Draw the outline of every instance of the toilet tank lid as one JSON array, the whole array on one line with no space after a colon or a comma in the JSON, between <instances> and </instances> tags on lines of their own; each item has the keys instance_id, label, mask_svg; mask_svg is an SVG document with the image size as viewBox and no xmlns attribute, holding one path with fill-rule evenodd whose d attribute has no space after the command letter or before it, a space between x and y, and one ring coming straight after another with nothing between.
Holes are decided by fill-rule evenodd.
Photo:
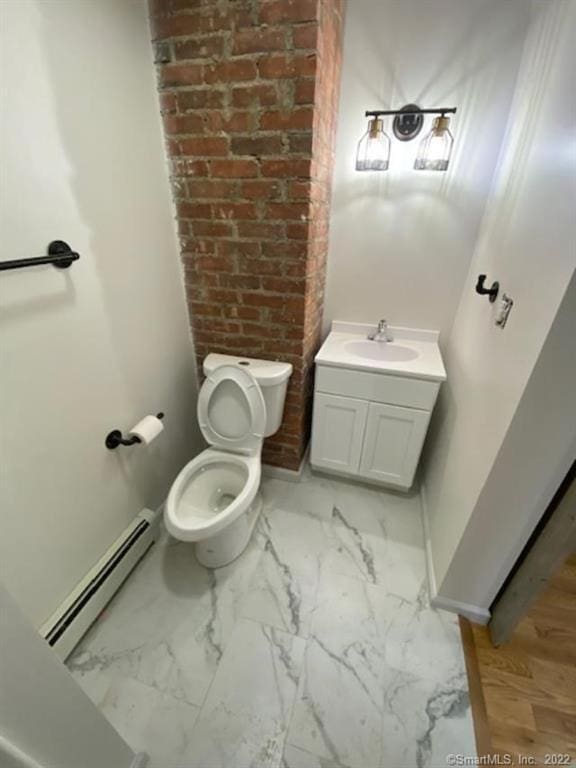
<instances>
[{"instance_id":1,"label":"toilet tank lid","mask_svg":"<svg viewBox=\"0 0 576 768\"><path fill-rule=\"evenodd\" d=\"M237 365L248 370L258 382L261 387L267 387L277 385L285 382L292 374L293 366L289 363L257 359L245 357L214 353L210 353L204 360L203 365L203 369L205 376L209 375L218 368L224 365Z\"/></svg>"}]
</instances>

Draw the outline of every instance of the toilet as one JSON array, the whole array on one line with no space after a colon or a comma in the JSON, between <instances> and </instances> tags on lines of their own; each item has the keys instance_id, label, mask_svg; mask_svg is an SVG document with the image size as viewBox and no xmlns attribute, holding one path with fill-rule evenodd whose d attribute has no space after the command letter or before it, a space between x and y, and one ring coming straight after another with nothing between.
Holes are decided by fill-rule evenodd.
<instances>
[{"instance_id":1,"label":"toilet","mask_svg":"<svg viewBox=\"0 0 576 768\"><path fill-rule=\"evenodd\" d=\"M200 429L210 447L184 466L171 487L165 507L164 520L169 533L178 540L196 543L195 553L199 563L211 568L223 567L239 556L247 545L262 505L259 489L261 476L261 452L263 439L277 432L281 424L288 381L292 372L292 364L211 353L204 359L203 368L206 378L199 392L197 412Z\"/></svg>"}]
</instances>

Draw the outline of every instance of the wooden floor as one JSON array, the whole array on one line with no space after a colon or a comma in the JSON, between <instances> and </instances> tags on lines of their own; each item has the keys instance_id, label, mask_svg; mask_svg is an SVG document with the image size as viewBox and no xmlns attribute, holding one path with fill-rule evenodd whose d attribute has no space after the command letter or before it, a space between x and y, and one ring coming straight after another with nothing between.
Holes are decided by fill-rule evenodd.
<instances>
[{"instance_id":1,"label":"wooden floor","mask_svg":"<svg viewBox=\"0 0 576 768\"><path fill-rule=\"evenodd\" d=\"M518 755L535 758L535 765L563 765L576 766L576 556L572 556L549 583L545 590L516 629L510 642L497 648L492 647L487 628L460 619L467 665L479 756L491 754L512 755L514 765L522 764Z\"/></svg>"}]
</instances>

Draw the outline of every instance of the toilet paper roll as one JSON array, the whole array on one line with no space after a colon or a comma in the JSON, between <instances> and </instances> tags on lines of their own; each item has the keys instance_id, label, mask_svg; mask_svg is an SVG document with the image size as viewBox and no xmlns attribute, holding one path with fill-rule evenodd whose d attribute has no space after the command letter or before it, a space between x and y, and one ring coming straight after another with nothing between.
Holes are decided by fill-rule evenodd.
<instances>
[{"instance_id":1,"label":"toilet paper roll","mask_svg":"<svg viewBox=\"0 0 576 768\"><path fill-rule=\"evenodd\" d=\"M130 434L138 437L144 444L148 445L163 431L164 426L161 420L155 416L151 415L147 415L130 430Z\"/></svg>"}]
</instances>

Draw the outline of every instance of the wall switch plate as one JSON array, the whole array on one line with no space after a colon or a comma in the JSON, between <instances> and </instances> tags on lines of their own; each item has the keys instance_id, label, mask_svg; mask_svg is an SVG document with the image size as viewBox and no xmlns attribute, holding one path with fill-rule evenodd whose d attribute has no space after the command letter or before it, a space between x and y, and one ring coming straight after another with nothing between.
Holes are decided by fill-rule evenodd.
<instances>
[{"instance_id":1,"label":"wall switch plate","mask_svg":"<svg viewBox=\"0 0 576 768\"><path fill-rule=\"evenodd\" d=\"M504 328L507 322L509 314L511 310L514 303L513 299L509 297L506 293L503 293L501 300L499 309L496 317L495 324L502 329Z\"/></svg>"}]
</instances>

